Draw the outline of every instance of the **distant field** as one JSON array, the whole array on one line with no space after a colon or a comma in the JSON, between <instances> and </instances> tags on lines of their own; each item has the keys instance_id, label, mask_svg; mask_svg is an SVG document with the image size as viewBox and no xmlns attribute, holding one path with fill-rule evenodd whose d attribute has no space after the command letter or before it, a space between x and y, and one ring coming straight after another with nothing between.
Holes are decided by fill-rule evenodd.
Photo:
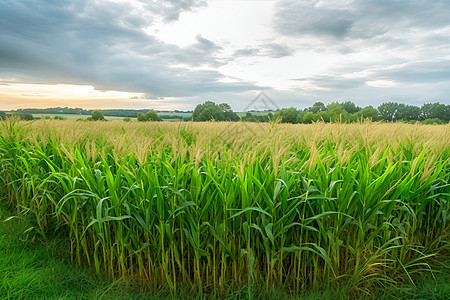
<instances>
[{"instance_id":1,"label":"distant field","mask_svg":"<svg viewBox=\"0 0 450 300\"><path fill-rule=\"evenodd\" d=\"M69 114L32 114L34 118L49 117L53 118L52 119L56 116L62 117L68 120L76 120L81 118L85 119L89 117L89 115ZM181 118L191 117L193 115L190 113L159 113L160 117L161 115L165 121L166 119L164 119L165 116L177 116ZM122 120L126 117L106 116L105 115L105 119L110 120ZM180 119L168 119L166 120L169 121L175 121ZM134 120L137 118L132 118L130 119Z\"/></svg>"},{"instance_id":2,"label":"distant field","mask_svg":"<svg viewBox=\"0 0 450 300\"><path fill-rule=\"evenodd\" d=\"M188 118L192 117L192 113L166 112L161 112L157 114L162 117L163 120L168 121L176 121L184 118ZM76 120L81 118L85 119L89 117L89 115L69 114L32 114L34 118L49 117L53 119L56 116L62 117L68 120ZM110 120L122 120L126 117L106 116L105 115L105 119ZM270 112L249 112L255 116L263 116L268 114ZM246 116L247 112L237 112L237 115L242 118ZM176 116L180 119L171 119ZM165 118L166 116L170 116L170 118ZM137 118L132 118L130 119L134 120Z\"/></svg>"},{"instance_id":3,"label":"distant field","mask_svg":"<svg viewBox=\"0 0 450 300\"><path fill-rule=\"evenodd\" d=\"M84 119L85 119L91 116L87 115L69 114L68 114L32 114L34 118L49 117L53 119L54 119L55 116L63 117L64 119L71 120L76 120L81 118ZM125 118L123 117L119 117L105 116L105 119L110 120L122 120Z\"/></svg>"}]
</instances>

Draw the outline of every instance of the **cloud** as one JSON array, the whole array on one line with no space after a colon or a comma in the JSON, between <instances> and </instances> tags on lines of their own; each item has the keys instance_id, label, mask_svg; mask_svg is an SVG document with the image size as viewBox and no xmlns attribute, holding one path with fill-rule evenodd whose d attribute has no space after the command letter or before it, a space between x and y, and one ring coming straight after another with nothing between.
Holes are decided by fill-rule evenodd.
<instances>
[{"instance_id":1,"label":"cloud","mask_svg":"<svg viewBox=\"0 0 450 300\"><path fill-rule=\"evenodd\" d=\"M401 0L320 0L302 1L284 0L261 6L268 17L273 11L273 19L261 18L251 6L260 4L241 5L246 17L235 17L236 26L224 27L220 17L223 12L220 5L210 3L209 8L200 9L207 5L206 1L186 0L172 1L116 0L112 1L68 0L0 1L0 82L53 84L60 83L95 86L97 90L109 90L140 93L139 101L152 103L169 101L184 108L189 108L207 99L230 103L239 109L259 91L264 90L273 98L280 101L279 106L292 105L301 107L316 99L357 99L376 106L376 97L400 96L427 100L434 95L440 101L446 101L449 89L450 5L449 1ZM174 25L183 13L197 11L199 15L190 15L191 19L181 17L180 22ZM254 28L265 28L255 34ZM190 23L190 28L179 28ZM170 44L169 40L180 44Z\"/></svg>"},{"instance_id":2,"label":"cloud","mask_svg":"<svg viewBox=\"0 0 450 300\"><path fill-rule=\"evenodd\" d=\"M181 64L193 67L203 66L216 67L226 64L228 60L223 58L219 58L218 55L223 49L222 47L198 34L195 38L196 42L193 44L186 47L181 48L177 46L173 45L169 46L168 44L166 47L166 51L161 55L166 57L175 64Z\"/></svg>"},{"instance_id":3,"label":"cloud","mask_svg":"<svg viewBox=\"0 0 450 300\"><path fill-rule=\"evenodd\" d=\"M326 74L322 74L320 75L316 75L306 78L293 79L291 80L299 82L300 87L307 89L318 90L328 90L345 89L349 89L358 87L365 84L365 80L362 78L345 78L341 76L334 76Z\"/></svg>"},{"instance_id":4,"label":"cloud","mask_svg":"<svg viewBox=\"0 0 450 300\"><path fill-rule=\"evenodd\" d=\"M320 39L346 40L351 39L369 39L387 34L396 34L403 31L410 31L418 28L425 29L430 29L449 25L450 3L446 1L400 0L386 0L318 1L312 1L282 0L277 3L273 21L275 29L280 33L287 36L300 37L310 36Z\"/></svg>"},{"instance_id":5,"label":"cloud","mask_svg":"<svg viewBox=\"0 0 450 300\"><path fill-rule=\"evenodd\" d=\"M302 77L293 77L293 90L325 99L358 99L363 104L376 104L383 100L396 98L414 102L427 101L433 97L440 101L448 102L445 85L450 83L450 65L448 51L450 44L450 1L396 0L338 0L304 1L282 0L276 4L272 27L287 40L291 41L288 45L294 45L297 52L313 52L333 61L319 73L313 72Z\"/></svg>"},{"instance_id":6,"label":"cloud","mask_svg":"<svg viewBox=\"0 0 450 300\"><path fill-rule=\"evenodd\" d=\"M246 48L242 49L239 49L234 52L233 56L236 57L252 56L256 56L260 53L260 49L254 48Z\"/></svg>"},{"instance_id":7,"label":"cloud","mask_svg":"<svg viewBox=\"0 0 450 300\"><path fill-rule=\"evenodd\" d=\"M210 69L225 63L216 56L223 48L199 34L193 44L184 48L165 43L143 30L154 23L151 23L159 17L172 20L184 11L189 11L204 4L204 1L188 1L150 2L146 8L159 7L162 12L142 9L127 2L94 2L85 0L71 1L60 0L56 1L31 0L26 2L10 1L0 3L0 77L13 77L26 82L90 84L101 90L117 90L146 93L155 97L176 96L180 97L227 90L232 91L246 91L260 88L250 83L226 83L222 81L226 76L217 71Z\"/></svg>"},{"instance_id":8,"label":"cloud","mask_svg":"<svg viewBox=\"0 0 450 300\"><path fill-rule=\"evenodd\" d=\"M140 0L140 2L144 3L146 8L151 11L156 12L166 22L172 22L178 20L182 12L191 12L198 8L202 7L207 5L207 1L203 0L172 0L168 1L148 0L144 1Z\"/></svg>"},{"instance_id":9,"label":"cloud","mask_svg":"<svg viewBox=\"0 0 450 300\"><path fill-rule=\"evenodd\" d=\"M269 43L265 44L262 44L255 48L250 47L236 50L233 54L233 58L252 56L257 56L275 58L280 58L293 55L295 52L293 49L284 44L274 43Z\"/></svg>"},{"instance_id":10,"label":"cloud","mask_svg":"<svg viewBox=\"0 0 450 300\"><path fill-rule=\"evenodd\" d=\"M430 59L406 63L387 67L375 70L370 76L379 80L385 80L398 82L406 84L416 84L433 83L450 82L450 57L442 57L444 58Z\"/></svg>"},{"instance_id":11,"label":"cloud","mask_svg":"<svg viewBox=\"0 0 450 300\"><path fill-rule=\"evenodd\" d=\"M310 77L291 79L292 80L298 82L299 86L316 90L327 90L332 91L357 88L365 86L388 87L401 85L410 86L411 84L420 85L428 83L435 83L450 82L450 57L431 59L420 61L396 64L385 66L367 68L363 70L358 70L354 72L347 72L340 70L336 70L330 74L316 74Z\"/></svg>"},{"instance_id":12,"label":"cloud","mask_svg":"<svg viewBox=\"0 0 450 300\"><path fill-rule=\"evenodd\" d=\"M294 51L287 46L285 45L274 43L270 43L266 45L265 44L266 50L266 55L273 58L279 58L283 57L290 56L292 55Z\"/></svg>"},{"instance_id":13,"label":"cloud","mask_svg":"<svg viewBox=\"0 0 450 300\"><path fill-rule=\"evenodd\" d=\"M350 12L342 9L319 7L319 1L280 1L277 5L277 11L275 15L275 29L279 32L286 35L299 36L311 35L316 36L327 36L337 38L341 38L348 34L352 27L353 23Z\"/></svg>"}]
</instances>

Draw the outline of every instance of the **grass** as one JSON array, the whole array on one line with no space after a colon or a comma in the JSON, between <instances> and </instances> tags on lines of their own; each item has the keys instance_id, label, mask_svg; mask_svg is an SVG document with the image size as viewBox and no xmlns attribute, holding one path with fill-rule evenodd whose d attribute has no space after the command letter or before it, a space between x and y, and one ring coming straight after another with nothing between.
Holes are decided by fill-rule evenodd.
<instances>
[{"instance_id":1,"label":"grass","mask_svg":"<svg viewBox=\"0 0 450 300\"><path fill-rule=\"evenodd\" d=\"M39 239L33 242L33 235L29 229L31 225L23 218L8 219L12 217L4 207L0 205L0 253L3 253L0 257L0 299L137 299L144 298L149 299L148 295L136 293L137 285L130 282L121 281L111 282L96 275L90 270L72 264L63 246L57 244L58 240L43 245Z\"/></svg>"},{"instance_id":2,"label":"grass","mask_svg":"<svg viewBox=\"0 0 450 300\"><path fill-rule=\"evenodd\" d=\"M66 248L74 262L89 266L110 279L119 278L136 279L150 290L158 291L165 286L175 295L190 287L188 294L242 297L275 293L301 295L308 291L336 290L355 297L368 297L380 290L394 290L399 286L417 285L417 278L430 274L434 268L432 259L448 252L449 184L449 126L365 123L361 124L324 124L302 125L220 123L184 123L166 122L151 124L100 123L88 124L70 121L60 122L41 121L2 124L0 142L0 172L8 202L19 215L29 217L33 232L49 242L62 233L67 235Z\"/></svg>"}]
</instances>

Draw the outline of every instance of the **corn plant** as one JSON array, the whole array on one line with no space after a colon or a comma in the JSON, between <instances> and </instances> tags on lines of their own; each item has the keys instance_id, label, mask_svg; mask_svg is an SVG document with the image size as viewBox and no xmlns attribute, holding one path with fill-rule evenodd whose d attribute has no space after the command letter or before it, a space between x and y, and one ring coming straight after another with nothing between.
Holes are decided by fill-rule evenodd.
<instances>
[{"instance_id":1,"label":"corn plant","mask_svg":"<svg viewBox=\"0 0 450 300\"><path fill-rule=\"evenodd\" d=\"M450 127L446 125L381 124L377 123L292 125L270 124L249 129L246 124L227 134L228 123L179 123L133 124L104 123L94 127L75 122L38 121L26 123L2 122L0 142L0 174L3 199L20 214L32 214L36 231L46 239L58 232L67 234L70 252L75 261L93 266L99 272L113 278L121 276L137 277L150 288L157 289L166 285L175 293L179 286L192 285L195 291L221 294L240 285L257 286L263 289L280 288L299 293L305 289L339 285L364 293L376 285L388 286L400 281L414 281L414 273L427 271L430 257L448 251L450 207L449 201Z\"/></svg>"}]
</instances>

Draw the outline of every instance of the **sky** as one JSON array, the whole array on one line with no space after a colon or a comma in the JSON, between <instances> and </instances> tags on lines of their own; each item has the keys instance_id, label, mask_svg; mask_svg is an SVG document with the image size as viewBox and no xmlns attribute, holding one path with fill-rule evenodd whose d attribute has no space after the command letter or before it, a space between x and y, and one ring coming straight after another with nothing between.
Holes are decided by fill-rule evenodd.
<instances>
[{"instance_id":1,"label":"sky","mask_svg":"<svg viewBox=\"0 0 450 300\"><path fill-rule=\"evenodd\" d=\"M450 0L282 0L278 1L190 0L157 1L145 0L1 0L0 5L0 110L23 108L63 107L102 108L144 108L164 110L188 110L205 101L226 102L237 112L256 108L254 99L261 95L272 100L265 102L269 109L285 107L306 108L315 102L352 101L361 106L377 106L384 102L393 101L415 105L432 102L450 103Z\"/></svg>"}]
</instances>

